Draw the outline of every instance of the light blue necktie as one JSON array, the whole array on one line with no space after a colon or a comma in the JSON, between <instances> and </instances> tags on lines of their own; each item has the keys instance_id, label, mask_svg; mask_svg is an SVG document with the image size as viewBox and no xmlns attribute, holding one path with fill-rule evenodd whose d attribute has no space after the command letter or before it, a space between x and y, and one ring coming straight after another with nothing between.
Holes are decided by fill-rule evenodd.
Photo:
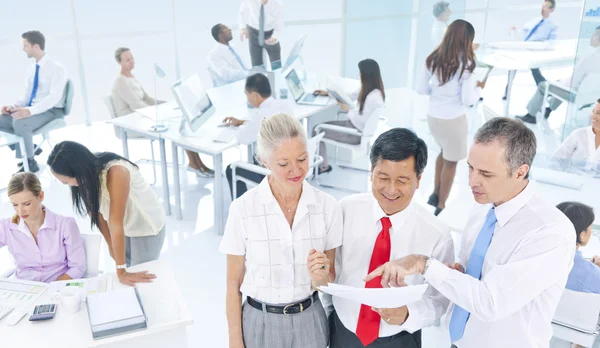
<instances>
[{"instance_id":1,"label":"light blue necktie","mask_svg":"<svg viewBox=\"0 0 600 348\"><path fill-rule=\"evenodd\" d=\"M32 90L30 98L27 106L32 106L32 103L37 93L38 86L39 82L39 68L40 68L39 64L36 64L36 68L34 78Z\"/></svg>"},{"instance_id":2,"label":"light blue necktie","mask_svg":"<svg viewBox=\"0 0 600 348\"><path fill-rule=\"evenodd\" d=\"M530 31L524 41L528 41L531 37L534 34L544 21L544 19L541 19Z\"/></svg>"},{"instance_id":3,"label":"light blue necktie","mask_svg":"<svg viewBox=\"0 0 600 348\"><path fill-rule=\"evenodd\" d=\"M229 51L233 54L242 68L243 70L247 70L241 58L235 51L231 46L228 46Z\"/></svg>"},{"instance_id":4,"label":"light blue necktie","mask_svg":"<svg viewBox=\"0 0 600 348\"><path fill-rule=\"evenodd\" d=\"M259 19L259 24L258 43L260 47L264 47L264 27L265 21L264 4L261 3Z\"/></svg>"},{"instance_id":5,"label":"light blue necktie","mask_svg":"<svg viewBox=\"0 0 600 348\"><path fill-rule=\"evenodd\" d=\"M487 218L478 235L472 250L467 264L466 273L471 276L477 279L481 278L482 267L484 262L485 257L493 236L495 224L497 221L494 208L491 208L488 213ZM459 306L455 306L449 326L451 341L454 342L462 338L470 313Z\"/></svg>"}]
</instances>

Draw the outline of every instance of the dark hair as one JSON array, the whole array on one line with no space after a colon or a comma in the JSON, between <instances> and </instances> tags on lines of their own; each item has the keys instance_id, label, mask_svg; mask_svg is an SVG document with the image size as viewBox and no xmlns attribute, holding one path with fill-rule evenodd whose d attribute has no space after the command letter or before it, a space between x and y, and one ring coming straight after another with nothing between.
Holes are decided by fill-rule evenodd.
<instances>
[{"instance_id":1,"label":"dark hair","mask_svg":"<svg viewBox=\"0 0 600 348\"><path fill-rule=\"evenodd\" d=\"M557 205L557 207L573 224L575 228L577 244L581 244L580 233L586 231L589 226L592 225L595 220L595 215L592 207L578 202L564 202Z\"/></svg>"},{"instance_id":2,"label":"dark hair","mask_svg":"<svg viewBox=\"0 0 600 348\"><path fill-rule=\"evenodd\" d=\"M495 117L483 124L476 133L474 139L474 143L480 143L487 144L497 140L501 142L505 147L505 160L509 169L508 175L510 175L523 164L527 164L531 168L536 152L537 144L535 134L522 121L505 117ZM525 176L526 180L529 176L529 172Z\"/></svg>"},{"instance_id":3,"label":"dark hair","mask_svg":"<svg viewBox=\"0 0 600 348\"><path fill-rule=\"evenodd\" d=\"M465 71L473 72L475 68L475 56L473 48L473 42L475 35L474 27L468 22L464 20L458 19L450 24L441 43L426 59L426 65L433 75L436 75L441 85L443 85L451 79L460 71L459 78L462 77Z\"/></svg>"},{"instance_id":4,"label":"dark hair","mask_svg":"<svg viewBox=\"0 0 600 348\"><path fill-rule=\"evenodd\" d=\"M445 1L440 1L433 5L433 13L434 17L438 17L448 9L450 5L450 3Z\"/></svg>"},{"instance_id":5,"label":"dark hair","mask_svg":"<svg viewBox=\"0 0 600 348\"><path fill-rule=\"evenodd\" d=\"M221 31L221 26L223 25L219 23L219 24L214 25L211 30L211 33L214 39L218 42L219 42L219 35Z\"/></svg>"},{"instance_id":6,"label":"dark hair","mask_svg":"<svg viewBox=\"0 0 600 348\"><path fill-rule=\"evenodd\" d=\"M43 34L39 31L28 31L22 34L22 38L27 40L32 46L36 44L38 44L41 50L45 50L45 38Z\"/></svg>"},{"instance_id":7,"label":"dark hair","mask_svg":"<svg viewBox=\"0 0 600 348\"><path fill-rule=\"evenodd\" d=\"M370 158L372 169L376 165L379 160L388 160L396 162L405 160L411 157L415 158L415 171L417 176L422 174L426 166L428 157L428 152L426 143L421 139L411 130L403 128L394 128L381 134L375 141L371 149Z\"/></svg>"},{"instance_id":8,"label":"dark hair","mask_svg":"<svg viewBox=\"0 0 600 348\"><path fill-rule=\"evenodd\" d=\"M272 92L271 91L271 87L268 79L264 74L258 73L248 77L246 80L245 87L246 91L251 92L257 92L261 97L266 98L270 97Z\"/></svg>"},{"instance_id":9,"label":"dark hair","mask_svg":"<svg viewBox=\"0 0 600 348\"><path fill-rule=\"evenodd\" d=\"M138 169L137 165L118 155L110 152L94 153L90 152L86 147L76 142L68 141L63 141L55 146L49 156L47 162L53 172L62 175L77 179L78 186L72 186L71 189L73 205L77 212L81 215L89 214L91 219L91 226L99 229L100 189L101 191L100 177L101 173L109 162L116 160L124 160L130 163Z\"/></svg>"},{"instance_id":10,"label":"dark hair","mask_svg":"<svg viewBox=\"0 0 600 348\"><path fill-rule=\"evenodd\" d=\"M551 3L551 9L554 9L556 6L556 1L554 0L545 0L545 2L547 2Z\"/></svg>"},{"instance_id":11,"label":"dark hair","mask_svg":"<svg viewBox=\"0 0 600 348\"><path fill-rule=\"evenodd\" d=\"M369 93L375 89L379 89L385 101L385 96L384 87L378 63L372 59L364 59L358 63L358 67L360 72L361 78L361 88L358 97L359 113L362 114L364 106L365 101Z\"/></svg>"}]
</instances>

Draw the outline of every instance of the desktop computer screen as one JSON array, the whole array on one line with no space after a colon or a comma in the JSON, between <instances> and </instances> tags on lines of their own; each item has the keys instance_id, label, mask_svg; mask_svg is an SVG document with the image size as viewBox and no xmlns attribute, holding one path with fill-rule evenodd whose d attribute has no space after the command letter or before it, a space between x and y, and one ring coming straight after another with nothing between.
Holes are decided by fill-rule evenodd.
<instances>
[{"instance_id":1,"label":"desktop computer screen","mask_svg":"<svg viewBox=\"0 0 600 348\"><path fill-rule=\"evenodd\" d=\"M284 71L285 70L292 66L292 65L299 56L302 48L304 44L307 34L303 34L295 43L289 54L283 67ZM275 70L274 67L273 70Z\"/></svg>"},{"instance_id":2,"label":"desktop computer screen","mask_svg":"<svg viewBox=\"0 0 600 348\"><path fill-rule=\"evenodd\" d=\"M293 98L297 101L297 100L301 98L304 93L304 89L300 80L297 75L296 71L293 68L286 76L285 78Z\"/></svg>"},{"instance_id":3,"label":"desktop computer screen","mask_svg":"<svg viewBox=\"0 0 600 348\"><path fill-rule=\"evenodd\" d=\"M172 87L172 91L179 106L183 114L185 121L193 132L197 131L210 117L212 114L211 110L214 110L211 102L202 84L198 74L194 74L175 83Z\"/></svg>"}]
</instances>

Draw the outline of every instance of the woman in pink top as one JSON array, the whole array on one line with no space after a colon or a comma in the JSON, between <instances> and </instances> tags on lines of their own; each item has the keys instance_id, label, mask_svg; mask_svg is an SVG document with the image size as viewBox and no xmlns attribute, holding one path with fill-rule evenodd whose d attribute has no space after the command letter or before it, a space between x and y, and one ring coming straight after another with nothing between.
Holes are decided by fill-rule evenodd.
<instances>
[{"instance_id":1,"label":"woman in pink top","mask_svg":"<svg viewBox=\"0 0 600 348\"><path fill-rule=\"evenodd\" d=\"M0 219L0 248L6 246L16 261L16 278L33 281L46 282L81 278L86 270L86 257L84 247L77 224L73 218L61 216L53 213L42 205L44 197L40 182L36 175L32 173L18 173L11 178L8 188L8 196L15 210L15 215L8 219Z\"/></svg>"}]
</instances>

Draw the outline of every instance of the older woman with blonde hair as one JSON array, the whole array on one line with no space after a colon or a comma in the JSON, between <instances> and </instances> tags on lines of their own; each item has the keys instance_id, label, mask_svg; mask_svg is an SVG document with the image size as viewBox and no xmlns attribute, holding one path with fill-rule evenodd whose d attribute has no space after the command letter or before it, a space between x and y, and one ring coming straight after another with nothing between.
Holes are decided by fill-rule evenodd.
<instances>
[{"instance_id":1,"label":"older woman with blonde hair","mask_svg":"<svg viewBox=\"0 0 600 348\"><path fill-rule=\"evenodd\" d=\"M232 203L220 251L227 254L227 298L226 302L229 333L229 347L264 348L327 348L329 335L326 314L314 288L335 280L334 262L336 249L342 243L342 218L341 209L334 198L308 184L305 179L309 169L306 134L301 124L291 116L280 114L264 119L261 125L257 142L257 157L271 173L259 184ZM242 306L242 294L248 297Z\"/></svg>"},{"instance_id":2,"label":"older woman with blonde hair","mask_svg":"<svg viewBox=\"0 0 600 348\"><path fill-rule=\"evenodd\" d=\"M43 205L44 195L40 182L36 175L32 173L18 173L11 178L7 189L9 199L15 211L12 218L0 219L0 248L6 246L16 262L16 278L30 281L47 282L81 278L86 270L86 258L84 246L77 224L73 218L61 216L52 212Z\"/></svg>"}]
</instances>

